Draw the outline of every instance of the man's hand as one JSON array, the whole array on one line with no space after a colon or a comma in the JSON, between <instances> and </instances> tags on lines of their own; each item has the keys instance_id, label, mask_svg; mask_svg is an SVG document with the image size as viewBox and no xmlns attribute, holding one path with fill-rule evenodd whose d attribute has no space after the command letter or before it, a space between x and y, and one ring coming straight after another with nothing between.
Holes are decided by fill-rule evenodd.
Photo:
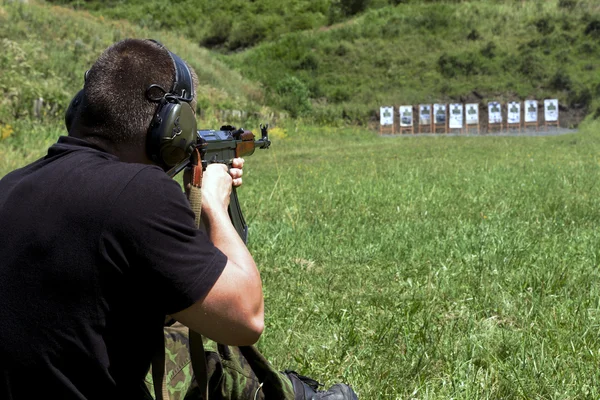
<instances>
[{"instance_id":1,"label":"man's hand","mask_svg":"<svg viewBox=\"0 0 600 400\"><path fill-rule=\"evenodd\" d=\"M226 210L228 206L232 187L238 187L242 185L243 166L245 161L243 158L236 158L232 160L232 166L229 170L229 174L227 174L227 167L223 164L209 164L203 174L202 186L203 202L203 210L209 212L212 210ZM183 179L186 194L189 196L189 190L191 183L191 169L187 168L184 172Z\"/></svg>"},{"instance_id":2,"label":"man's hand","mask_svg":"<svg viewBox=\"0 0 600 400\"><path fill-rule=\"evenodd\" d=\"M211 213L212 212L226 211L229 204L232 187L234 186L239 187L242 183L242 170L244 162L243 158L235 158L232 163L232 167L228 173L227 168L224 164L209 164L203 174L202 187L202 204L203 212Z\"/></svg>"}]
</instances>

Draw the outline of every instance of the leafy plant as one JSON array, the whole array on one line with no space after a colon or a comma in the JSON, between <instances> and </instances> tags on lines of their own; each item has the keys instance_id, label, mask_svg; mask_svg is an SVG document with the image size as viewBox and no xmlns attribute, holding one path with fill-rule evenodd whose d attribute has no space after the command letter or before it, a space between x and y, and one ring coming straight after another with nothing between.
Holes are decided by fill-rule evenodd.
<instances>
[{"instance_id":1,"label":"leafy plant","mask_svg":"<svg viewBox=\"0 0 600 400\"><path fill-rule=\"evenodd\" d=\"M281 107L286 110L289 111L292 117L297 117L306 114L312 109L309 90L305 84L297 78L293 76L288 76L279 82L276 87L276 92L278 96L278 102Z\"/></svg>"}]
</instances>

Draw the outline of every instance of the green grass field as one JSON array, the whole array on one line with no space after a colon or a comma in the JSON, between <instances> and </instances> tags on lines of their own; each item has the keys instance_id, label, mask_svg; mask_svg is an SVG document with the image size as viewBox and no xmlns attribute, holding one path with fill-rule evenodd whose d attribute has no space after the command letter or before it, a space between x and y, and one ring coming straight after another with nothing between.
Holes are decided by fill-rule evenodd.
<instances>
[{"instance_id":1,"label":"green grass field","mask_svg":"<svg viewBox=\"0 0 600 400\"><path fill-rule=\"evenodd\" d=\"M507 399L578 399L599 397L600 303L598 284L600 197L600 123L586 124L580 133L556 137L487 137L383 138L371 133L350 130L332 131L316 129L296 134L291 126L289 136L248 160L245 183L239 194L250 225L250 247L262 270L266 293L267 328L259 347L281 368L289 367L333 382L340 379L351 382L363 399Z\"/></svg>"},{"instance_id":2,"label":"green grass field","mask_svg":"<svg viewBox=\"0 0 600 400\"><path fill-rule=\"evenodd\" d=\"M341 380L351 383L363 399L586 399L599 398L600 322L599 258L600 254L600 187L597 183L600 172L600 122L584 124L580 133L554 137L380 137L372 132L353 129L314 128L291 125L274 129L272 149L259 151L247 160L244 186L238 192L250 227L249 246L262 272L266 295L267 327L259 346L278 368L291 368L330 383ZM43 154L61 132L60 127L44 128L26 123L0 143L0 175Z\"/></svg>"}]
</instances>

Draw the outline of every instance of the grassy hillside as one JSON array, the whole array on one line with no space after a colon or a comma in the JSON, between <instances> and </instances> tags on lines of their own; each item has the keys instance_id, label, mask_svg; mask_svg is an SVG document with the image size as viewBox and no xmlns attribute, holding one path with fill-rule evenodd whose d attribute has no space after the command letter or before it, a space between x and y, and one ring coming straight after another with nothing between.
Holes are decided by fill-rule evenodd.
<instances>
[{"instance_id":1,"label":"grassy hillside","mask_svg":"<svg viewBox=\"0 0 600 400\"><path fill-rule=\"evenodd\" d=\"M61 120L70 99L83 84L83 74L103 50L115 41L128 37L151 37L160 40L188 61L197 70L202 85L199 91L199 106L205 118L215 120L211 111L223 109L240 109L250 112L259 112L263 106L264 93L260 86L245 79L216 59L205 49L200 48L190 41L173 33L156 31L139 27L125 21L112 21L100 16L34 1L25 3L1 0L0 5L0 102L0 125L14 125L33 116L33 101L43 97L44 105L37 113L41 120Z\"/></svg>"},{"instance_id":2,"label":"grassy hillside","mask_svg":"<svg viewBox=\"0 0 600 400\"><path fill-rule=\"evenodd\" d=\"M264 83L270 90L285 97L296 94L284 84L292 80L300 81L293 88L306 87L312 102L313 114L321 121L331 121L342 117L350 121L363 121L375 115L380 105L416 104L421 102L511 100L516 99L557 97L564 106L584 114L600 105L600 6L597 2L581 1L570 8L564 8L564 2L494 2L472 1L457 3L419 4L415 2L368 11L351 21L316 31L294 33L245 51L222 58L246 76Z\"/></svg>"},{"instance_id":3,"label":"grassy hillside","mask_svg":"<svg viewBox=\"0 0 600 400\"><path fill-rule=\"evenodd\" d=\"M217 8L212 2L187 0L167 5L163 2L135 0L127 2L65 2L90 9L97 15L128 19L142 26L156 26L177 32L201 45L218 50L221 60L263 86L269 104L322 123L362 122L375 119L380 105L416 104L421 102L502 101L531 98L559 98L570 125L590 112L600 115L600 4L593 0L507 1L410 1L354 0L318 1L292 0L222 1Z\"/></svg>"},{"instance_id":4,"label":"grassy hillside","mask_svg":"<svg viewBox=\"0 0 600 400\"><path fill-rule=\"evenodd\" d=\"M79 9L85 9L104 16L116 19L126 19L144 27L174 31L203 46L224 52L239 51L262 42L272 41L287 33L317 28L347 19L368 8L377 8L399 2L390 0L252 0L229 0L216 2L209 0L182 0L170 3L158 0L130 0L126 1L110 0L106 1L52 0L55 4L67 4Z\"/></svg>"}]
</instances>

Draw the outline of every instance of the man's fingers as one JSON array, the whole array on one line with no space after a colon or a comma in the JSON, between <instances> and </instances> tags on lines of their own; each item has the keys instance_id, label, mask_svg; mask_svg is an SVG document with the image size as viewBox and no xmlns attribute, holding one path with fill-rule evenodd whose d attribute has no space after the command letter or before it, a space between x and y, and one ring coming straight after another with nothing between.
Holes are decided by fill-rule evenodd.
<instances>
[{"instance_id":1,"label":"man's fingers","mask_svg":"<svg viewBox=\"0 0 600 400\"><path fill-rule=\"evenodd\" d=\"M239 168L239 169L243 168L243 167L245 160L242 158L234 158L232 161L232 167L235 168Z\"/></svg>"},{"instance_id":2,"label":"man's fingers","mask_svg":"<svg viewBox=\"0 0 600 400\"><path fill-rule=\"evenodd\" d=\"M230 168L229 172L232 178L232 183L234 187L238 187L242 185L242 180L243 170L239 168Z\"/></svg>"},{"instance_id":3,"label":"man's fingers","mask_svg":"<svg viewBox=\"0 0 600 400\"><path fill-rule=\"evenodd\" d=\"M231 168L229 172L231 176L233 179L240 178L241 178L243 174L243 170L238 168Z\"/></svg>"}]
</instances>

